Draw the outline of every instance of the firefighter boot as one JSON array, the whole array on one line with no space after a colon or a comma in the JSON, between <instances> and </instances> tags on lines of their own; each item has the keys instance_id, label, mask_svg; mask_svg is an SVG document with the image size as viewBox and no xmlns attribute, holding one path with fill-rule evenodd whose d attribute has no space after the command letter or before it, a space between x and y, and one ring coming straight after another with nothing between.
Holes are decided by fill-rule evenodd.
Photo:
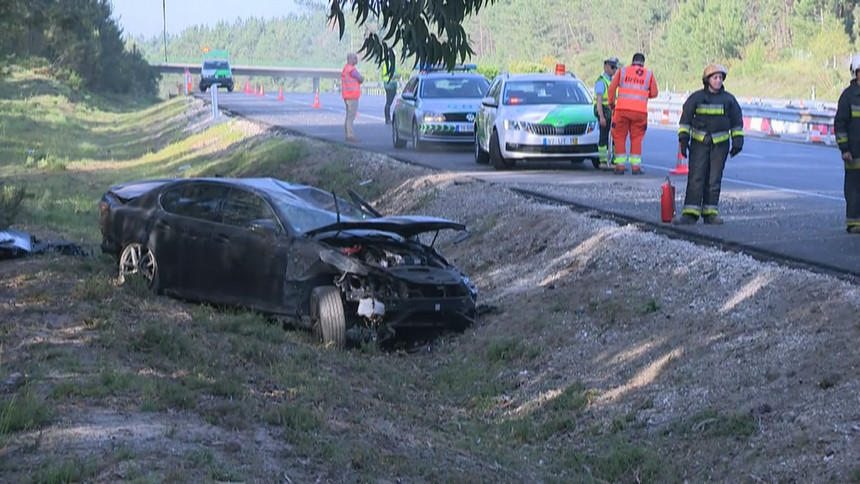
<instances>
[{"instance_id":1,"label":"firefighter boot","mask_svg":"<svg viewBox=\"0 0 860 484\"><path fill-rule=\"evenodd\" d=\"M614 173L617 175L624 175L626 171L626 165L624 164L617 164L614 169Z\"/></svg>"},{"instance_id":2,"label":"firefighter boot","mask_svg":"<svg viewBox=\"0 0 860 484\"><path fill-rule=\"evenodd\" d=\"M644 174L644 171L642 170L640 165L636 164L631 166L631 174L634 175L640 175Z\"/></svg>"},{"instance_id":3,"label":"firefighter boot","mask_svg":"<svg viewBox=\"0 0 860 484\"><path fill-rule=\"evenodd\" d=\"M704 224L713 225L721 225L725 222L722 218L717 215L705 215L703 219Z\"/></svg>"},{"instance_id":4,"label":"firefighter boot","mask_svg":"<svg viewBox=\"0 0 860 484\"><path fill-rule=\"evenodd\" d=\"M684 214L680 217L676 218L672 220L673 225L695 225L698 219L696 216L689 214Z\"/></svg>"}]
</instances>

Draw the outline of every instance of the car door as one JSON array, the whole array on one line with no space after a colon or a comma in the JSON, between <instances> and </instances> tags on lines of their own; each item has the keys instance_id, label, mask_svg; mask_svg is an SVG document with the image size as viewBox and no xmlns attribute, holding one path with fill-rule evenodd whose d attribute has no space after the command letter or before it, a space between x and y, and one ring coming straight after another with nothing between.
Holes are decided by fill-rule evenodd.
<instances>
[{"instance_id":1,"label":"car door","mask_svg":"<svg viewBox=\"0 0 860 484\"><path fill-rule=\"evenodd\" d=\"M207 261L210 236L220 216L219 209L227 194L227 187L215 184L194 182L180 185L164 192L160 198L162 213L155 221L152 231L156 257L166 290L206 300L207 286L213 275L213 268Z\"/></svg>"},{"instance_id":2,"label":"car door","mask_svg":"<svg viewBox=\"0 0 860 484\"><path fill-rule=\"evenodd\" d=\"M211 246L213 253L213 261L224 271L224 276L217 281L215 292L223 302L272 311L279 305L282 298L289 239L267 200L255 192L241 188L231 188L226 200L222 207L222 217L212 234Z\"/></svg>"},{"instance_id":3,"label":"car door","mask_svg":"<svg viewBox=\"0 0 860 484\"><path fill-rule=\"evenodd\" d=\"M401 136L408 137L411 133L411 125L414 115L417 103L417 89L419 80L418 77L414 77L406 83L395 110L395 126Z\"/></svg>"},{"instance_id":4,"label":"car door","mask_svg":"<svg viewBox=\"0 0 860 484\"><path fill-rule=\"evenodd\" d=\"M503 84L503 78L497 77L488 90L486 98L492 99L492 103L486 104L482 101L479 113L478 127L476 129L481 130L475 134L479 137L479 144L488 151L490 135L496 120L498 109L498 105Z\"/></svg>"}]
</instances>

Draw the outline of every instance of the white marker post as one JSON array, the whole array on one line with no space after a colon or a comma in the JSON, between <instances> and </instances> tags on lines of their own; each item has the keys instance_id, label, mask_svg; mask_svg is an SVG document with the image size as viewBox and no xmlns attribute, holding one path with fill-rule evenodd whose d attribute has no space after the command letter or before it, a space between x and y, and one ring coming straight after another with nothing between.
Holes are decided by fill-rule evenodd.
<instances>
[{"instance_id":1,"label":"white marker post","mask_svg":"<svg viewBox=\"0 0 860 484\"><path fill-rule=\"evenodd\" d=\"M219 116L218 100L218 96L219 84L216 83L211 85L209 89L210 89L212 110L213 121L217 121Z\"/></svg>"}]
</instances>

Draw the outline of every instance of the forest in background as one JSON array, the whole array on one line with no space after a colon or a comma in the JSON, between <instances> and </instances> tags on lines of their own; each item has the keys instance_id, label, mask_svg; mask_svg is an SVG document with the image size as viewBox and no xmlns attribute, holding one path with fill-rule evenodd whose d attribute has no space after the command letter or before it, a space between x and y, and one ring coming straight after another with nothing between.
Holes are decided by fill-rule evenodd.
<instances>
[{"instance_id":1,"label":"forest in background","mask_svg":"<svg viewBox=\"0 0 860 484\"><path fill-rule=\"evenodd\" d=\"M499 0L465 22L475 54L472 59L488 77L505 69L511 72L545 70L562 61L579 76L590 81L602 71L602 59L615 55L626 65L637 50L647 54L647 66L653 69L662 89L684 92L701 88L701 71L709 61L722 62L728 69L727 89L741 96L811 98L834 101L850 79L849 66L851 55L860 49L860 6L849 0L617 0L608 3L593 0ZM360 48L365 33L376 28L370 20L365 26L348 25L342 40L328 21L325 1L303 1L304 12L270 20L252 18L190 28L167 38L167 54L170 61L192 61L199 60L202 46L229 50L233 63L246 65L341 66L348 51ZM164 62L163 37L125 39L151 62ZM401 72L412 67L408 59L400 61ZM362 61L364 69L375 75L376 67Z\"/></svg>"}]
</instances>

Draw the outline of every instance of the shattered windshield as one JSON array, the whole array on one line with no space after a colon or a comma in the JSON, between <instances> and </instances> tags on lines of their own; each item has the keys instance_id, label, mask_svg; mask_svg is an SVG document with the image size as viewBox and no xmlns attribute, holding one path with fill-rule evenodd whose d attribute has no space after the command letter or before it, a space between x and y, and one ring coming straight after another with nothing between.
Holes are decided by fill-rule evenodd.
<instances>
[{"instance_id":1,"label":"shattered windshield","mask_svg":"<svg viewBox=\"0 0 860 484\"><path fill-rule=\"evenodd\" d=\"M304 233L322 227L336 223L338 219L338 210L340 213L340 220L346 222L374 218L376 217L351 202L338 197L336 207L334 196L330 193L314 187L305 186L299 187L281 184L294 197L273 197L277 210L285 216L285 223L298 233Z\"/></svg>"}]
</instances>

